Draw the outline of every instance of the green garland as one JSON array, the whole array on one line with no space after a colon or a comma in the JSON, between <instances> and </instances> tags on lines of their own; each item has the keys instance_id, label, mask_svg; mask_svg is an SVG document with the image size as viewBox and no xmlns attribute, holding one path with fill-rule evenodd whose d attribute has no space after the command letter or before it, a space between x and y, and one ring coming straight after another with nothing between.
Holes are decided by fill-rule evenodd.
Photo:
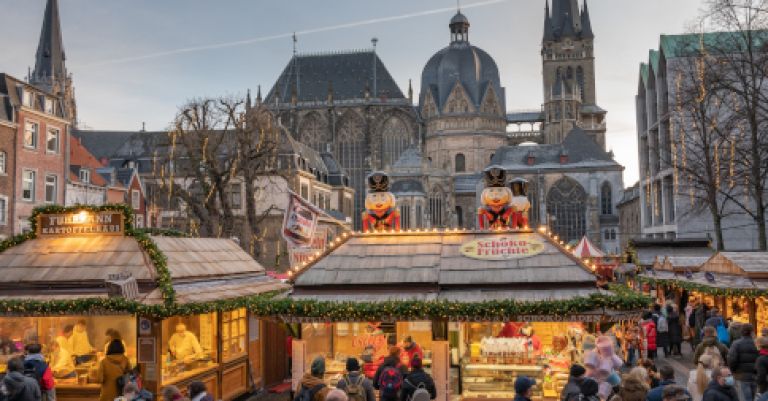
<instances>
[{"instance_id":1,"label":"green garland","mask_svg":"<svg viewBox=\"0 0 768 401\"><path fill-rule=\"evenodd\" d=\"M667 285L687 290L715 296L744 296L752 298L763 296L768 296L768 289L750 289L728 288L721 288L709 286L705 284L696 283L680 279L668 279L656 278L645 276L638 276L639 283L645 283L653 285Z\"/></svg>"}]
</instances>

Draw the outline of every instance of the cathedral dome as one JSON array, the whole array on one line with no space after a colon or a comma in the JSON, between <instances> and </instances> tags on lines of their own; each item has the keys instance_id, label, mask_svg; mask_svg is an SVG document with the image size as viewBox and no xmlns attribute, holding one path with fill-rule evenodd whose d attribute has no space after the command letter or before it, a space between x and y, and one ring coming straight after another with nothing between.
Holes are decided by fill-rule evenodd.
<instances>
[{"instance_id":1,"label":"cathedral dome","mask_svg":"<svg viewBox=\"0 0 768 401\"><path fill-rule=\"evenodd\" d=\"M420 106L424 107L426 95L431 94L438 110L442 111L444 106L457 83L461 84L475 110L479 110L489 88L493 88L497 103L501 105L499 113L503 113L504 107L504 93L500 83L500 77L497 65L490 55L481 49L470 44L468 40L469 20L460 11L450 20L451 43L433 55L423 69L421 80Z\"/></svg>"}]
</instances>

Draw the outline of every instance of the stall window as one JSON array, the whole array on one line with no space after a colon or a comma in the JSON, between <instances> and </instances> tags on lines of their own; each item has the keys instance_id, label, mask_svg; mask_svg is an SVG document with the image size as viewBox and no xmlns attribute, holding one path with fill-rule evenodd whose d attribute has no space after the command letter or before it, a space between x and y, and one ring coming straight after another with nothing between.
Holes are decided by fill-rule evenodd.
<instances>
[{"instance_id":1,"label":"stall window","mask_svg":"<svg viewBox=\"0 0 768 401\"><path fill-rule=\"evenodd\" d=\"M0 318L0 369L4 370L10 353L22 351L25 345L32 343L40 343L44 355L50 366L57 385L62 384L89 386L99 386L96 382L96 374L99 362L104 358L107 345L113 339L121 339L126 350L126 355L134 366L136 362L136 326L135 317L127 315L123 316L76 316L25 318Z\"/></svg>"},{"instance_id":2,"label":"stall window","mask_svg":"<svg viewBox=\"0 0 768 401\"><path fill-rule=\"evenodd\" d=\"M247 354L246 334L247 318L247 314L245 309L238 309L222 313L222 361L228 361L243 356Z\"/></svg>"},{"instance_id":3,"label":"stall window","mask_svg":"<svg viewBox=\"0 0 768 401\"><path fill-rule=\"evenodd\" d=\"M217 345L218 337L216 319L216 313L200 315L172 317L163 321L162 326L162 385L173 384L202 373L217 365Z\"/></svg>"}]
</instances>

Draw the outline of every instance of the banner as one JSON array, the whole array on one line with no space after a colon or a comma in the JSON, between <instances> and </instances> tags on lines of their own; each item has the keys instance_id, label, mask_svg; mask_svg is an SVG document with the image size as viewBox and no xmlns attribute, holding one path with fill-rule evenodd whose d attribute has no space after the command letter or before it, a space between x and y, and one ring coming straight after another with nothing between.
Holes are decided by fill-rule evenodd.
<instances>
[{"instance_id":1,"label":"banner","mask_svg":"<svg viewBox=\"0 0 768 401\"><path fill-rule=\"evenodd\" d=\"M465 243L461 245L461 253L466 257L475 259L492 260L504 260L530 257L541 253L544 249L544 244L532 235L512 235L505 236L482 238Z\"/></svg>"},{"instance_id":2,"label":"banner","mask_svg":"<svg viewBox=\"0 0 768 401\"><path fill-rule=\"evenodd\" d=\"M288 246L289 262L291 267L299 265L303 262L306 262L318 252L324 252L327 247L329 228L325 227L317 227L309 245L297 247L289 243Z\"/></svg>"},{"instance_id":3,"label":"banner","mask_svg":"<svg viewBox=\"0 0 768 401\"><path fill-rule=\"evenodd\" d=\"M310 246L316 229L319 213L317 208L294 193L289 191L288 195L289 199L284 217L282 232L284 238L290 247L305 247Z\"/></svg>"}]
</instances>

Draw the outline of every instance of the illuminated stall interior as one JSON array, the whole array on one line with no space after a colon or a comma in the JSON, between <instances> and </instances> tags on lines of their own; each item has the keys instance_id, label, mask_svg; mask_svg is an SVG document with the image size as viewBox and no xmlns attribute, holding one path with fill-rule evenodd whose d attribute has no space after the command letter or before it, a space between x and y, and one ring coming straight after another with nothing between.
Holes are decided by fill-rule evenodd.
<instances>
[{"instance_id":1,"label":"illuminated stall interior","mask_svg":"<svg viewBox=\"0 0 768 401\"><path fill-rule=\"evenodd\" d=\"M412 302L414 308L427 301L452 301L464 305L496 300L541 301L564 301L602 292L596 285L596 278L591 269L572 255L557 241L542 233L529 231L493 232L446 230L447 231L356 234L296 273L291 299L315 301L385 303L389 301ZM622 313L600 309L560 318L543 313L535 316L513 316L488 322L475 316L450 316L445 323L440 319L387 316L367 316L355 319L355 313L336 318L294 316L292 321L301 323L301 337L294 341L294 384L306 372L312 360L319 355L326 358L326 380L332 385L343 372L346 358L352 356L360 359L364 373L371 377L392 345L399 345L401 362L408 366L408 354L404 347L404 340L409 337L422 348L427 367L441 388L449 388L448 393L438 389L438 400L488 398L512 399L514 379L521 374L530 375L540 379L534 391L534 400L553 400L559 397L572 361L579 360L580 341L598 321L619 320Z\"/></svg>"},{"instance_id":2,"label":"illuminated stall interior","mask_svg":"<svg viewBox=\"0 0 768 401\"><path fill-rule=\"evenodd\" d=\"M167 261L166 268L171 278L169 287L163 287L156 281L159 274L156 262L134 237L123 234L122 211L103 212L103 219L112 219L118 229L107 234L71 234L72 227L85 231L95 229L63 218L66 235L43 234L0 252L0 302L11 304L20 300L38 302L46 312L11 311L9 315L0 315L0 369L4 369L8 359L21 353L27 343L40 343L46 359L52 367L57 387L57 398L63 401L97 399L101 383L97 382L97 368L105 355L108 339L121 339L132 366L138 366L147 389L157 394L162 386L173 383L183 389L193 380L203 380L215 399L230 400L245 393L253 383L258 385L263 372L262 361L264 344L259 335L259 328L265 323L242 308L221 310L217 301L244 299L266 292L287 290L288 286L267 276L263 268L231 240L154 236L150 239ZM210 314L182 313L178 316L164 317L169 289L173 290L173 309L182 311L193 304L205 306ZM135 306L122 311L111 308L100 311L99 300L107 302L109 298L123 298ZM152 307L157 314L141 315L134 312L141 307ZM96 304L82 306L83 299Z\"/></svg>"}]
</instances>

